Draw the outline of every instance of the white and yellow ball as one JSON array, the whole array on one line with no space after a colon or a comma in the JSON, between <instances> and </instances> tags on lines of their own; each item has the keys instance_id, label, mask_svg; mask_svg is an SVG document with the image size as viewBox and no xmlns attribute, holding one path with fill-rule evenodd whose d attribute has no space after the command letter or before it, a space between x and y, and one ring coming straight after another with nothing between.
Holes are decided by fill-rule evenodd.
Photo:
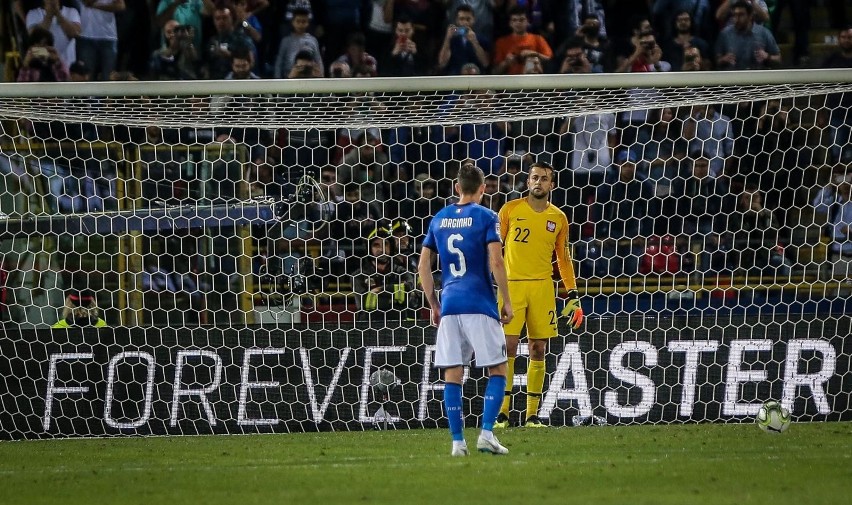
<instances>
[{"instance_id":1,"label":"white and yellow ball","mask_svg":"<svg viewBox=\"0 0 852 505\"><path fill-rule=\"evenodd\" d=\"M766 401L760 408L757 414L756 422L761 429L768 433L778 434L782 433L788 429L791 423L791 416L789 411L776 401Z\"/></svg>"}]
</instances>

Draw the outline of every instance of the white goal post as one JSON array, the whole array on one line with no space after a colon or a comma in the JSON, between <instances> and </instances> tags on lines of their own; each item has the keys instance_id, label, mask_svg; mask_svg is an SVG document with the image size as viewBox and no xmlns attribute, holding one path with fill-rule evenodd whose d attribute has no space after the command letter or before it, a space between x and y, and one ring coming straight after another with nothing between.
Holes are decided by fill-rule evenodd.
<instances>
[{"instance_id":1,"label":"white goal post","mask_svg":"<svg viewBox=\"0 0 852 505\"><path fill-rule=\"evenodd\" d=\"M777 399L800 421L852 420L849 336L852 332L852 240L841 232L852 179L852 70L806 70L574 75L0 84L0 382L0 439L80 436L279 432L444 426L440 375L431 367L434 339L414 274L418 248L432 214L452 200L452 178L462 160L471 159L487 174L484 204L493 209L526 193L524 171L534 160L553 164L558 178L551 200L569 215L572 253L587 321L579 333L560 323L560 335L548 343L546 387L538 415L555 425L750 421L763 401ZM523 345L516 370L513 419L523 410L526 360ZM485 379L473 369L464 388L474 413L480 410ZM554 294L560 301L565 287L555 282Z\"/></svg>"}]
</instances>

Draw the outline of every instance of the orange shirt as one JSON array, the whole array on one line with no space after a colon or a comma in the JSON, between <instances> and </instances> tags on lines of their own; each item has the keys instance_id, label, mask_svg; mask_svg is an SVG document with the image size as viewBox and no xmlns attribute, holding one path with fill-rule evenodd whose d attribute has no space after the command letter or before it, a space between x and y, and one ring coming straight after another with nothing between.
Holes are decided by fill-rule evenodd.
<instances>
[{"instance_id":1,"label":"orange shirt","mask_svg":"<svg viewBox=\"0 0 852 505\"><path fill-rule=\"evenodd\" d=\"M523 50L530 50L542 54L546 59L550 59L553 54L549 45L545 39L539 35L530 33L522 35L509 34L496 40L495 47L493 65L497 65L503 62L509 54L519 55ZM506 73L511 74L522 74L524 69L524 61L521 59L516 59L506 68Z\"/></svg>"}]
</instances>

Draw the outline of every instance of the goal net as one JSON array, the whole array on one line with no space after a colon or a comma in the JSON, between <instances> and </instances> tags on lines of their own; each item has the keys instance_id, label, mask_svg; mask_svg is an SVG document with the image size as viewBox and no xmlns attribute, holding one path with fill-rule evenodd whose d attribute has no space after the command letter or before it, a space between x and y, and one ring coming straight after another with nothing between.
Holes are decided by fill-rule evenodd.
<instances>
[{"instance_id":1,"label":"goal net","mask_svg":"<svg viewBox=\"0 0 852 505\"><path fill-rule=\"evenodd\" d=\"M569 217L571 249L587 323L574 333L561 321L559 336L548 343L546 385L538 415L553 425L751 421L762 401L777 399L800 421L850 420L852 248L850 222L852 72L769 71L631 75L341 79L0 85L0 376L0 439L117 435L243 433L446 426L441 407L443 383L432 365L435 338L415 275L419 248L431 216L453 200L452 181L463 160L473 160L487 175L483 205L497 211L505 202L526 196L526 170L536 160L554 165L558 181L550 199ZM485 381L480 370L466 373L467 424L477 424ZM522 416L526 386L526 346L520 345L511 417ZM554 297L565 296L564 286L554 281Z\"/></svg>"}]
</instances>

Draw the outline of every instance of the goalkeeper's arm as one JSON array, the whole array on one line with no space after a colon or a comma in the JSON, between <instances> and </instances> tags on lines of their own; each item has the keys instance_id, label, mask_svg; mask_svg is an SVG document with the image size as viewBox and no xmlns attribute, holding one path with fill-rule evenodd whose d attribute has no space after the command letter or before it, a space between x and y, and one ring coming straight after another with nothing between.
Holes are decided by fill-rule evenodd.
<instances>
[{"instance_id":1,"label":"goalkeeper's arm","mask_svg":"<svg viewBox=\"0 0 852 505\"><path fill-rule=\"evenodd\" d=\"M565 286L568 291L568 295L566 303L560 315L569 319L569 325L575 330L579 329L584 319L584 314L580 302L578 293L576 287L576 279L573 266L567 244L567 225L563 236L557 237L557 241L561 241L565 246L556 250L557 262L559 272Z\"/></svg>"}]
</instances>

